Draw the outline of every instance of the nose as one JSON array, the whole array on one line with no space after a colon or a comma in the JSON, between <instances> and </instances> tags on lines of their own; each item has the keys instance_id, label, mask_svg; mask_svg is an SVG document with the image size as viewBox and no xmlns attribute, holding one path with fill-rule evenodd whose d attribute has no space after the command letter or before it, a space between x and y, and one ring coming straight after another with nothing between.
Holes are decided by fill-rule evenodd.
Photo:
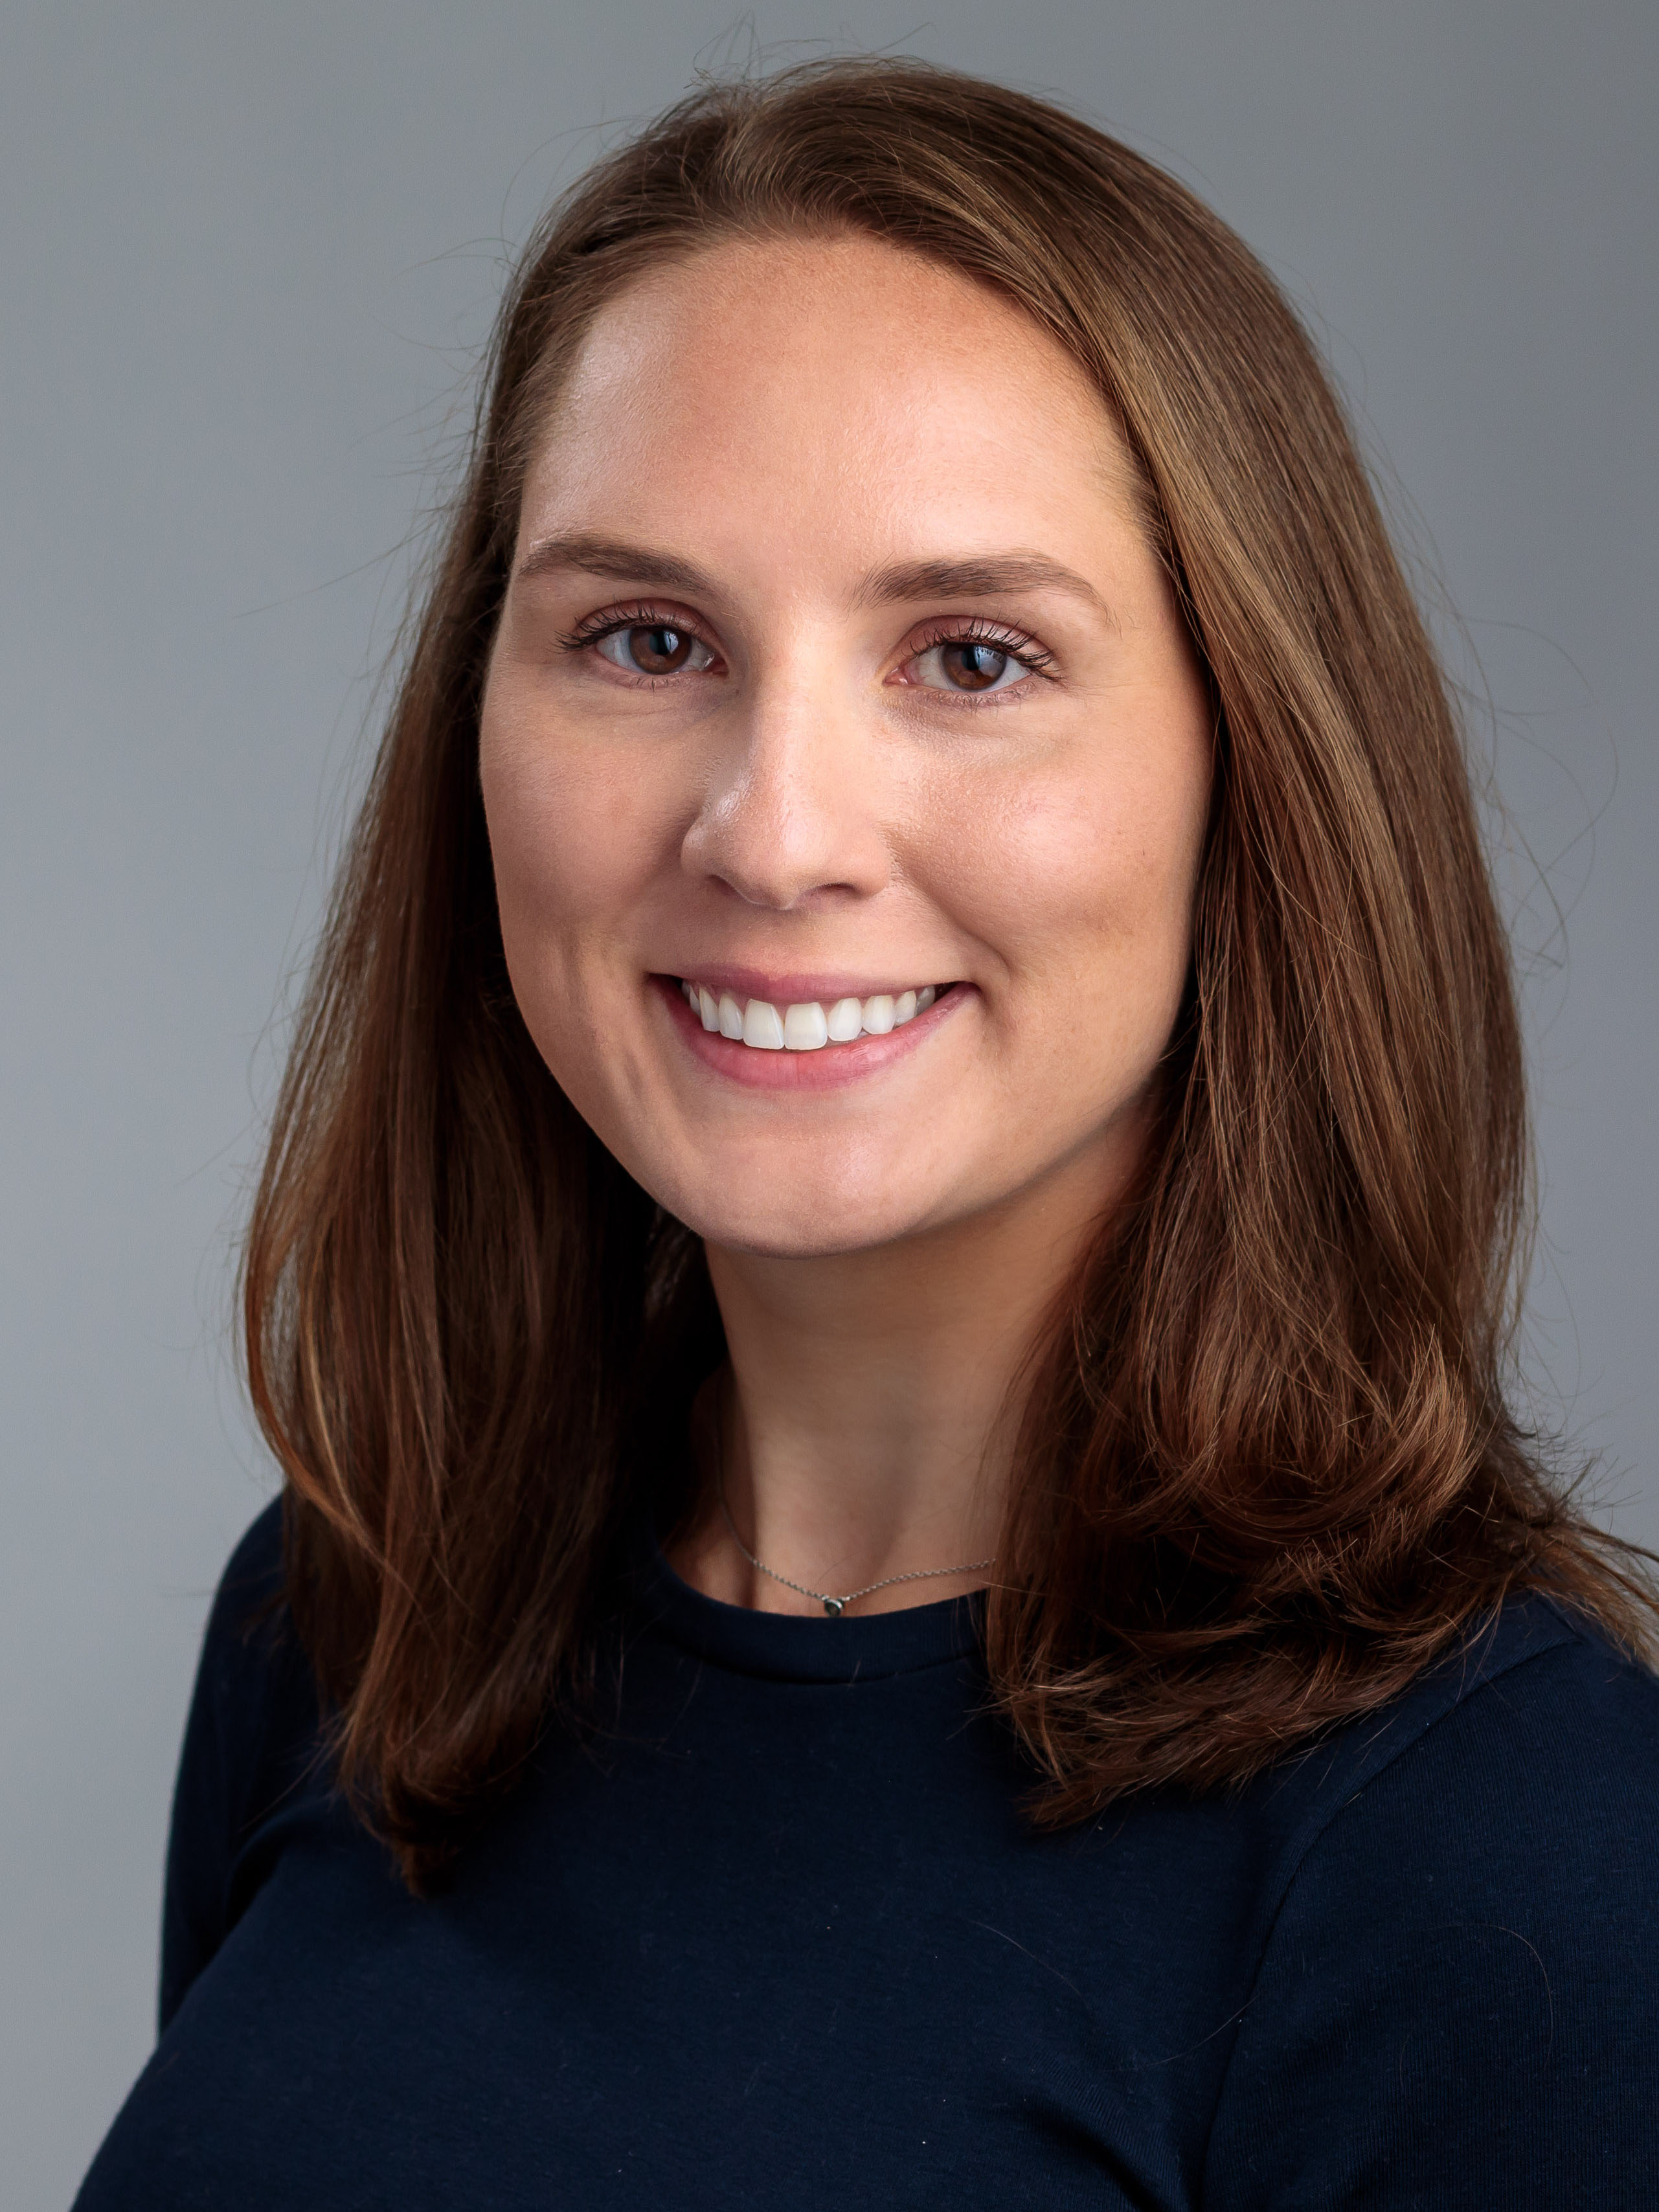
<instances>
[{"instance_id":1,"label":"nose","mask_svg":"<svg viewBox=\"0 0 1659 2212\"><path fill-rule=\"evenodd\" d=\"M721 882L749 904L779 911L878 893L890 880L891 861L877 799L878 765L869 717L859 715L854 698L806 670L777 672L755 685L722 733L728 738L682 848L683 863L693 875Z\"/></svg>"}]
</instances>

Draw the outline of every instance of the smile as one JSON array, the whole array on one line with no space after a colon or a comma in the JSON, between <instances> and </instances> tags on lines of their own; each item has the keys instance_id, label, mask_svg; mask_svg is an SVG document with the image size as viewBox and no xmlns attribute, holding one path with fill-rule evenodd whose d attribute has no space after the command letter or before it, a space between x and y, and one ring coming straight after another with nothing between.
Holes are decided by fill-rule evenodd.
<instances>
[{"instance_id":1,"label":"smile","mask_svg":"<svg viewBox=\"0 0 1659 2212\"><path fill-rule=\"evenodd\" d=\"M929 985L896 994L878 994L862 999L848 995L828 1005L816 1001L791 1004L781 1011L774 1003L757 997L741 1000L730 991L716 992L687 979L679 979L679 990L705 1030L757 1050L806 1052L851 1042L864 1036L881 1036L906 1024L933 1005L942 987Z\"/></svg>"}]
</instances>

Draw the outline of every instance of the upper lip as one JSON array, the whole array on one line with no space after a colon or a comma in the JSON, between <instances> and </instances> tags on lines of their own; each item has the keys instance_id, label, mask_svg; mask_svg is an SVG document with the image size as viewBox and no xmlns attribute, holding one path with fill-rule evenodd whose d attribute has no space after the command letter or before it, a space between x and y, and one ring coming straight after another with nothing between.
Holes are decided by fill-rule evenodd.
<instances>
[{"instance_id":1,"label":"upper lip","mask_svg":"<svg viewBox=\"0 0 1659 2212\"><path fill-rule=\"evenodd\" d=\"M758 999L777 1006L815 1002L828 1005L848 997L865 999L945 984L948 976L917 968L894 980L891 975L860 977L846 972L765 971L726 963L690 963L665 971L677 978L702 986L717 994L728 992L738 1000Z\"/></svg>"}]
</instances>

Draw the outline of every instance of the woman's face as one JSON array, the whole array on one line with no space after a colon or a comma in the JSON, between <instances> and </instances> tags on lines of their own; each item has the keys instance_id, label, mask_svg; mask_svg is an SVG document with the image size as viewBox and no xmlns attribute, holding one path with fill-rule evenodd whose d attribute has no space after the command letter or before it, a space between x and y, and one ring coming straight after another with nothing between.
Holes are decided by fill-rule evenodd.
<instances>
[{"instance_id":1,"label":"woman's face","mask_svg":"<svg viewBox=\"0 0 1659 2212\"><path fill-rule=\"evenodd\" d=\"M1139 1152L1150 1085L1182 997L1212 762L1207 702L1163 574L1135 520L1129 459L1104 410L1070 358L1013 306L923 259L869 240L726 244L640 282L597 319L532 465L482 712L482 776L507 957L519 1006L553 1076L620 1162L672 1213L720 1246L797 1255L869 1249L1020 1200L1088 1211L1107 1204Z\"/></svg>"}]
</instances>

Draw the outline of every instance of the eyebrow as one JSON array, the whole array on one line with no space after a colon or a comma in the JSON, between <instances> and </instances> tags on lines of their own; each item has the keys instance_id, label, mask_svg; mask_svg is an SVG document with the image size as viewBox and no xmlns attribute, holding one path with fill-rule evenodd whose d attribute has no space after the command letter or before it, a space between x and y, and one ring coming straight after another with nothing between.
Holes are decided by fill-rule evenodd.
<instances>
[{"instance_id":1,"label":"eyebrow","mask_svg":"<svg viewBox=\"0 0 1659 2212\"><path fill-rule=\"evenodd\" d=\"M667 553L591 533L580 532L546 537L532 544L518 567L517 576L527 578L570 568L616 580L636 583L702 597L713 590L712 580L694 564Z\"/></svg>"},{"instance_id":2,"label":"eyebrow","mask_svg":"<svg viewBox=\"0 0 1659 2212\"><path fill-rule=\"evenodd\" d=\"M1094 587L1084 578L1044 554L1014 550L957 560L930 559L889 565L868 575L854 596L855 606L883 605L937 598L962 598L1046 589L1061 592L1110 617L1110 611ZM617 580L704 598L716 590L712 579L693 563L665 551L586 532L549 536L532 544L517 568L519 578L529 578L569 568Z\"/></svg>"},{"instance_id":3,"label":"eyebrow","mask_svg":"<svg viewBox=\"0 0 1659 2212\"><path fill-rule=\"evenodd\" d=\"M961 598L1046 589L1056 590L1079 599L1102 613L1110 613L1099 594L1086 580L1047 556L1034 552L1012 551L957 560L927 560L892 565L875 572L859 590L857 604L868 605L936 598Z\"/></svg>"}]
</instances>

